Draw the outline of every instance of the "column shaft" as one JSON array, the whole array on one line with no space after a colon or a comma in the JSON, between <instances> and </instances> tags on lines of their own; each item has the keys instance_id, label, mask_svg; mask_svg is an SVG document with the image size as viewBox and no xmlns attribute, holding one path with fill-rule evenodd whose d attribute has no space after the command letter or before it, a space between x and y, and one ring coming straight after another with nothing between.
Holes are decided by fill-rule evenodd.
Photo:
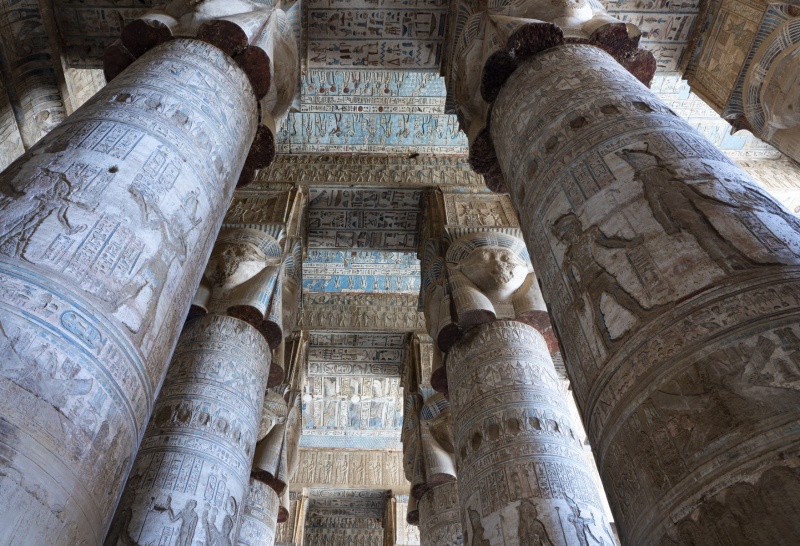
<instances>
[{"instance_id":1,"label":"column shaft","mask_svg":"<svg viewBox=\"0 0 800 546\"><path fill-rule=\"evenodd\" d=\"M3 451L0 493L11 501L0 517L0 542L48 544L69 536L95 544L101 542L157 392L254 132L256 107L249 80L233 61L213 46L190 40L176 40L152 49L0 175L0 352L5 356L0 371L0 443Z\"/></svg>"},{"instance_id":2,"label":"column shaft","mask_svg":"<svg viewBox=\"0 0 800 546\"><path fill-rule=\"evenodd\" d=\"M421 546L463 546L463 536L459 504L458 488L456 482L451 482L434 487L425 493L419 502L419 537Z\"/></svg>"},{"instance_id":3,"label":"column shaft","mask_svg":"<svg viewBox=\"0 0 800 546\"><path fill-rule=\"evenodd\" d=\"M572 429L567 403L559 389L558 378L544 337L532 327L520 322L502 320L477 326L463 334L448 353L447 370L458 471L458 486L465 545L470 546L556 544L582 546L601 539L614 543L611 530L603 516L602 505L584 456L579 436ZM420 502L420 523L426 517Z\"/></svg>"},{"instance_id":4,"label":"column shaft","mask_svg":"<svg viewBox=\"0 0 800 546\"><path fill-rule=\"evenodd\" d=\"M184 329L133 468L106 542L108 546L122 544L170 544L175 536L178 546L190 546L197 540L205 540L210 544L235 543L245 498L248 494L250 470L259 424L270 359L270 349L262 335L252 326L236 318L212 314L189 321Z\"/></svg>"},{"instance_id":5,"label":"column shaft","mask_svg":"<svg viewBox=\"0 0 800 546\"><path fill-rule=\"evenodd\" d=\"M625 544L790 544L800 535L800 522L787 514L800 511L800 426L800 344L799 221L752 182L749 177L605 53L588 45L554 47L523 63L505 83L493 106L491 130L499 161L566 354L566 365ZM778 502L772 484L781 484Z\"/></svg>"},{"instance_id":6,"label":"column shaft","mask_svg":"<svg viewBox=\"0 0 800 546\"><path fill-rule=\"evenodd\" d=\"M238 539L238 546L273 546L275 542L278 514L280 506L280 497L271 487L258 480L251 478L242 518L242 524Z\"/></svg>"}]
</instances>

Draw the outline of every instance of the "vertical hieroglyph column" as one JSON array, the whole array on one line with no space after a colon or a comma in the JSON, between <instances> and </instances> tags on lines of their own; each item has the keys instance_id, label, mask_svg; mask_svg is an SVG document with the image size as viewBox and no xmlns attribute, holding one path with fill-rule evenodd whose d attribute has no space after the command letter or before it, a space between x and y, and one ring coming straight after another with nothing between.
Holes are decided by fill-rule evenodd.
<instances>
[{"instance_id":1,"label":"vertical hieroglyph column","mask_svg":"<svg viewBox=\"0 0 800 546\"><path fill-rule=\"evenodd\" d=\"M800 226L796 218L764 192L742 171L597 47L577 46L554 47L524 64L508 79L493 106L492 131L502 172L514 200L564 347L573 386L624 541L631 544L711 543L733 535L751 543L789 544L800 532L797 520L786 515L800 509L800 366L800 282ZM725 531L719 527L721 517L730 522Z\"/></svg>"},{"instance_id":2,"label":"vertical hieroglyph column","mask_svg":"<svg viewBox=\"0 0 800 546\"><path fill-rule=\"evenodd\" d=\"M256 101L245 73L218 48L195 40L174 40L151 50L0 175L0 354L0 443L2 450L0 541L14 543L101 542L138 444L181 327L256 128Z\"/></svg>"},{"instance_id":3,"label":"vertical hieroglyph column","mask_svg":"<svg viewBox=\"0 0 800 546\"><path fill-rule=\"evenodd\" d=\"M457 482L450 482L435 487L426 492L419 501L419 537L421 546L460 546L464 545ZM541 544L547 544L543 540Z\"/></svg>"},{"instance_id":4,"label":"vertical hieroglyph column","mask_svg":"<svg viewBox=\"0 0 800 546\"><path fill-rule=\"evenodd\" d=\"M271 355L269 346L260 332L248 323L230 316L212 314L190 320L185 326L144 438L105 544L166 544L191 545L197 541L210 544L235 544L243 506L248 493L251 464L258 432Z\"/></svg>"},{"instance_id":5,"label":"vertical hieroglyph column","mask_svg":"<svg viewBox=\"0 0 800 546\"><path fill-rule=\"evenodd\" d=\"M754 184L746 174L639 83L648 83L652 58L636 48L634 27L612 23L604 34L612 41L575 40L573 19L553 16L548 3L535 0L506 7L468 7L454 26L447 85L470 136L470 161L494 190L509 190L563 346L568 373L625 544L790 543L800 532L797 519L786 515L800 510L800 367L800 331L796 326L800 312L800 229L797 219ZM504 10L506 25L478 24Z\"/></svg>"},{"instance_id":6,"label":"vertical hieroglyph column","mask_svg":"<svg viewBox=\"0 0 800 546\"><path fill-rule=\"evenodd\" d=\"M574 428L545 336L552 337L543 301L522 239L508 229L502 232L461 230L461 237L442 243L447 252L439 260L427 259L425 265L439 269L438 282L453 304L443 307L427 301L425 307L442 311L428 322L443 325L431 331L439 347L447 350L445 361L458 480L459 514L465 544L471 546L523 544L538 537L541 544L582 545L600 540L614 542L579 434ZM419 506L420 526L425 521L425 498L434 488L422 495ZM445 297L431 284L425 287L426 297ZM432 397L425 405L444 407Z\"/></svg>"}]
</instances>

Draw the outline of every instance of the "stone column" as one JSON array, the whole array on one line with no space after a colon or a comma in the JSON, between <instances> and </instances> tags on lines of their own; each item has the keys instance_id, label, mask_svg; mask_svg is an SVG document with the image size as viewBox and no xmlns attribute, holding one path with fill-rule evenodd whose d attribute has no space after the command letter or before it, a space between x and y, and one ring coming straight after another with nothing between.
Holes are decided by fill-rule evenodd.
<instances>
[{"instance_id":1,"label":"stone column","mask_svg":"<svg viewBox=\"0 0 800 546\"><path fill-rule=\"evenodd\" d=\"M457 482L450 482L435 487L426 492L419 501L419 534L421 546L459 546L464 545ZM543 540L541 544L547 544Z\"/></svg>"},{"instance_id":2,"label":"stone column","mask_svg":"<svg viewBox=\"0 0 800 546\"><path fill-rule=\"evenodd\" d=\"M301 429L301 402L300 397L305 377L305 356L306 336L301 334L290 342L283 368L289 372L281 386L267 391L262 412L261 423L250 479L250 491L243 517L241 531L238 544L242 546L274 546L278 523L285 523L290 518L288 480L295 473L299 459L299 440ZM298 390L289 390L290 386L296 386Z\"/></svg>"},{"instance_id":3,"label":"stone column","mask_svg":"<svg viewBox=\"0 0 800 546\"><path fill-rule=\"evenodd\" d=\"M779 544L800 533L795 518L786 519L787 511L800 510L800 431L800 369L792 362L800 347L800 331L794 325L800 315L800 228L797 219L754 184L752 180L599 49L583 46L564 46L539 54L510 77L494 105L492 124L500 165L517 208L564 346L574 389L624 541L634 544L710 543L731 535L747 541ZM721 516L732 520L726 532L717 528ZM781 483L780 501L769 491L774 483ZM570 101L570 115L562 114L564 101Z\"/></svg>"},{"instance_id":4,"label":"stone column","mask_svg":"<svg viewBox=\"0 0 800 546\"><path fill-rule=\"evenodd\" d=\"M584 456L580 433L573 429L568 404L562 393L546 336L554 342L541 296L522 240L509 229L498 231L467 232L451 242L445 241L446 253L440 260L427 260L427 268L441 269L440 282L453 301L447 309L430 302L430 308L440 308L438 318L428 322L444 325L432 331L439 346L447 349L445 361L448 394L452 410L453 443L458 473L459 514L465 546L523 544L538 537L540 543L582 546L593 539L614 542L589 465ZM421 496L419 508L420 526L425 521L424 506L434 504ZM426 297L442 293L430 285L426 287ZM427 541L422 527L421 538Z\"/></svg>"},{"instance_id":5,"label":"stone column","mask_svg":"<svg viewBox=\"0 0 800 546\"><path fill-rule=\"evenodd\" d=\"M404 454L404 467L407 478L411 483L411 495L406 513L407 523L419 527L419 540L422 545L439 546L463 544L459 505L449 402L442 393L432 392L431 383L435 353L439 352L428 337L417 335L411 340L404 384L407 396L404 412L403 442Z\"/></svg>"},{"instance_id":6,"label":"stone column","mask_svg":"<svg viewBox=\"0 0 800 546\"><path fill-rule=\"evenodd\" d=\"M60 540L101 542L134 455L192 297L255 131L256 101L245 73L217 47L191 40L175 40L152 49L0 175L0 353L6 356L0 369L0 440L5 454L2 460L0 542L56 543Z\"/></svg>"},{"instance_id":7,"label":"stone column","mask_svg":"<svg viewBox=\"0 0 800 546\"><path fill-rule=\"evenodd\" d=\"M66 118L67 112L59 84L57 70L61 70L61 60L51 49L43 16L38 0L22 0L0 6L0 51L0 79L5 79L9 94L16 108L20 136L25 149L29 148Z\"/></svg>"},{"instance_id":8,"label":"stone column","mask_svg":"<svg viewBox=\"0 0 800 546\"><path fill-rule=\"evenodd\" d=\"M254 327L234 317L212 314L190 320L184 329L125 490L105 545L164 543L185 546L204 540L208 543L235 543L244 502L248 491L251 462L258 431L270 359L270 349L264 338Z\"/></svg>"},{"instance_id":9,"label":"stone column","mask_svg":"<svg viewBox=\"0 0 800 546\"><path fill-rule=\"evenodd\" d=\"M278 523L278 513L281 502L279 496L272 487L255 478L251 477L249 490L243 514L242 525L238 540L239 546L272 546L275 542L276 530Z\"/></svg>"},{"instance_id":10,"label":"stone column","mask_svg":"<svg viewBox=\"0 0 800 546\"><path fill-rule=\"evenodd\" d=\"M750 178L638 82L649 78L617 52L577 43L564 27L543 42L540 24L524 26L531 32L496 41L501 54L493 60L483 56L470 66L456 53L448 84L474 128L470 151L471 162L493 188L509 190L563 345L568 372L625 544L791 543L800 532L796 518L786 516L800 510L800 391L800 371L793 361L800 347L800 332L795 325L800 311L800 229L797 219L755 185ZM486 38L466 24L455 38L464 53L481 51ZM530 2L527 17L551 18L541 3ZM468 89L480 89L480 101L469 103ZM789 94L773 103L784 109L794 98ZM794 76L777 78L778 88ZM512 63L494 62L511 56Z\"/></svg>"}]
</instances>

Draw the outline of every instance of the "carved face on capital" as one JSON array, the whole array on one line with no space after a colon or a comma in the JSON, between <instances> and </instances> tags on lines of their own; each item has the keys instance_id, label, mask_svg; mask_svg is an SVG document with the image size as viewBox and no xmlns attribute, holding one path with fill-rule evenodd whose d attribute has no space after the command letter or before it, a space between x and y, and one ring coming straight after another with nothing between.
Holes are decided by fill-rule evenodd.
<instances>
[{"instance_id":1,"label":"carved face on capital","mask_svg":"<svg viewBox=\"0 0 800 546\"><path fill-rule=\"evenodd\" d=\"M264 254L252 245L245 243L224 243L216 245L207 265L205 276L212 284L225 290L241 285L252 278L269 265Z\"/></svg>"},{"instance_id":2,"label":"carved face on capital","mask_svg":"<svg viewBox=\"0 0 800 546\"><path fill-rule=\"evenodd\" d=\"M761 95L762 106L765 112L765 138L771 138L777 130L800 127L800 42L788 51L776 62L772 65L762 88Z\"/></svg>"},{"instance_id":3,"label":"carved face on capital","mask_svg":"<svg viewBox=\"0 0 800 546\"><path fill-rule=\"evenodd\" d=\"M521 287L529 272L528 265L509 249L501 247L482 246L475 249L459 264L460 271L480 289L486 292L500 292L510 295Z\"/></svg>"}]
</instances>

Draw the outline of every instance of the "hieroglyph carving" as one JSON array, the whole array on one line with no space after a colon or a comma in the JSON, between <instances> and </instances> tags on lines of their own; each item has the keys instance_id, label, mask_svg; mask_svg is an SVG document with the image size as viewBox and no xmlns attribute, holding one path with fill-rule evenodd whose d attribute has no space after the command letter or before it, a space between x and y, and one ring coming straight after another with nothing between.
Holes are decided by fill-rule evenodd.
<instances>
[{"instance_id":1,"label":"hieroglyph carving","mask_svg":"<svg viewBox=\"0 0 800 546\"><path fill-rule=\"evenodd\" d=\"M431 489L423 495L419 502L419 545L424 546L462 546L464 542L460 513L460 507L457 484L453 482L440 485ZM539 536L540 544L544 546L548 543ZM524 538L534 539L534 535L532 534ZM530 545L537 545L534 541Z\"/></svg>"},{"instance_id":2,"label":"hieroglyph carving","mask_svg":"<svg viewBox=\"0 0 800 546\"><path fill-rule=\"evenodd\" d=\"M298 154L282 155L277 156L273 164L259 172L257 179L252 187L256 188L261 184L272 182L292 182L307 185L333 185L366 184L373 186L483 186L483 179L471 170L465 158L457 157L420 157L411 159L403 157L358 155L352 156L313 154Z\"/></svg>"},{"instance_id":3,"label":"hieroglyph carving","mask_svg":"<svg viewBox=\"0 0 800 546\"><path fill-rule=\"evenodd\" d=\"M800 263L800 226L797 219L750 180L748 176L656 98L605 52L588 46L570 44L538 54L509 78L494 104L492 129L501 166L547 299L565 351L565 362L625 543L654 544L675 531L673 522L702 507L709 497L735 480L753 480L768 467L794 465L786 456L800 441L799 431L785 425L798 420L797 378L792 361L798 334L792 326L800 310L797 267ZM789 498L784 506L800 507L800 497Z\"/></svg>"},{"instance_id":4,"label":"hieroglyph carving","mask_svg":"<svg viewBox=\"0 0 800 546\"><path fill-rule=\"evenodd\" d=\"M251 478L249 484L249 491L246 498L242 515L242 522L240 531L238 535L238 546L271 546L275 543L278 512L280 501L278 494L270 487L255 479Z\"/></svg>"},{"instance_id":5,"label":"hieroglyph carving","mask_svg":"<svg viewBox=\"0 0 800 546\"><path fill-rule=\"evenodd\" d=\"M124 544L171 543L174 536L180 546L190 546L197 541L213 544L231 544L239 529L242 507L249 490L250 465L254 452L271 354L268 345L255 328L233 317L213 314L190 320L184 329L129 478L106 541L106 546Z\"/></svg>"},{"instance_id":6,"label":"hieroglyph carving","mask_svg":"<svg viewBox=\"0 0 800 546\"><path fill-rule=\"evenodd\" d=\"M109 81L115 78L142 54L154 47L178 37L196 39L217 47L238 65L247 75L251 91L259 101L258 127L239 179L240 186L249 183L254 178L256 169L268 166L275 157L275 141L276 123L287 114L299 80L299 68L297 46L287 14L281 9L282 3L267 5L248 0L173 0L164 7L148 11L122 28L121 39L106 48L103 65L105 76Z\"/></svg>"},{"instance_id":7,"label":"hieroglyph carving","mask_svg":"<svg viewBox=\"0 0 800 546\"><path fill-rule=\"evenodd\" d=\"M575 431L544 337L532 327L518 322L500 320L478 326L465 333L448 353L447 363L458 478L458 487L465 546L522 544L537 537L540 544L563 544L579 546L606 541L613 545L612 531L605 518L600 499L584 456L580 434ZM420 504L420 522L424 518Z\"/></svg>"},{"instance_id":8,"label":"hieroglyph carving","mask_svg":"<svg viewBox=\"0 0 800 546\"><path fill-rule=\"evenodd\" d=\"M0 406L6 423L1 440L16 453L3 461L2 485L8 492L0 520L0 541L19 542L19 532L33 542L55 543L68 536L98 544L102 539L187 310L231 194L248 145L253 136L256 105L245 74L217 48L196 41L178 40L154 49L0 175L0 343L6 356L0 368ZM25 524L34 506L42 508L35 525Z\"/></svg>"},{"instance_id":9,"label":"hieroglyph carving","mask_svg":"<svg viewBox=\"0 0 800 546\"><path fill-rule=\"evenodd\" d=\"M298 327L309 330L351 330L358 329L403 332L424 330L424 316L417 311L417 297L406 294L326 294L305 294L302 313L298 321Z\"/></svg>"}]
</instances>

